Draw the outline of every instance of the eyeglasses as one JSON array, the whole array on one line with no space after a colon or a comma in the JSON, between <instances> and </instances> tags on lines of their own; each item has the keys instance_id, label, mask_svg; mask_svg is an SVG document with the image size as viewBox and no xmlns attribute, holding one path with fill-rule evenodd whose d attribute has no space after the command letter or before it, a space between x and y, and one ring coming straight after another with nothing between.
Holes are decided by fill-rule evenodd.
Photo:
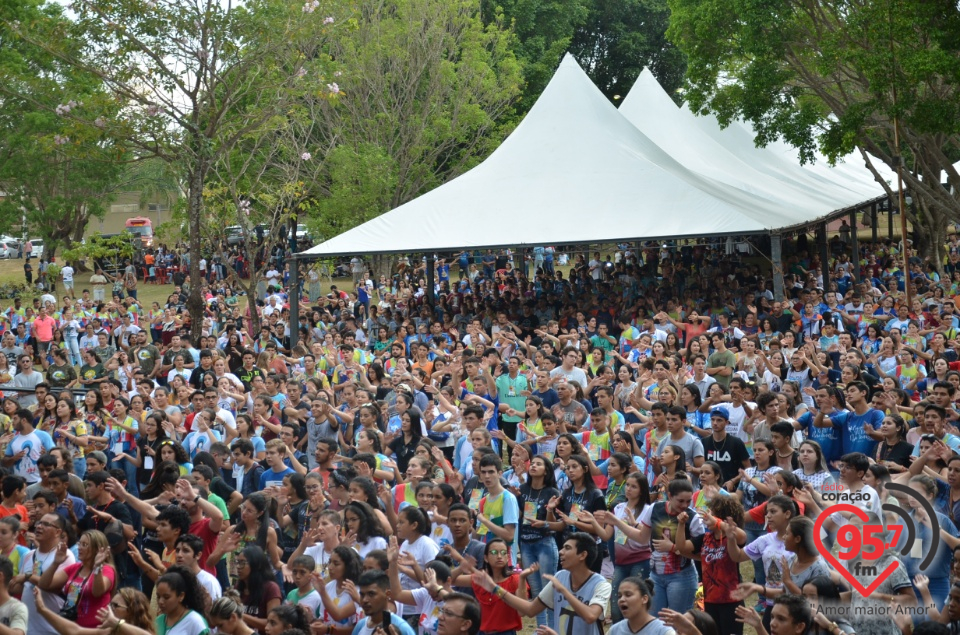
<instances>
[{"instance_id":1,"label":"eyeglasses","mask_svg":"<svg viewBox=\"0 0 960 635\"><path fill-rule=\"evenodd\" d=\"M505 549L503 550L498 550L494 549L489 551L489 554L495 556L505 556L509 555L509 551Z\"/></svg>"},{"instance_id":2,"label":"eyeglasses","mask_svg":"<svg viewBox=\"0 0 960 635\"><path fill-rule=\"evenodd\" d=\"M126 611L128 607L125 606L114 601L110 601L110 606L115 610L122 610Z\"/></svg>"},{"instance_id":3,"label":"eyeglasses","mask_svg":"<svg viewBox=\"0 0 960 635\"><path fill-rule=\"evenodd\" d=\"M234 562L237 567L242 567L247 566L248 562L245 560L239 559L235 559Z\"/></svg>"},{"instance_id":4,"label":"eyeglasses","mask_svg":"<svg viewBox=\"0 0 960 635\"><path fill-rule=\"evenodd\" d=\"M40 520L35 523L35 527L47 527L52 528L56 526L54 523L51 523L46 521Z\"/></svg>"},{"instance_id":5,"label":"eyeglasses","mask_svg":"<svg viewBox=\"0 0 960 635\"><path fill-rule=\"evenodd\" d=\"M446 617L451 618L465 619L465 616L457 614L446 608L439 609L441 614Z\"/></svg>"}]
</instances>

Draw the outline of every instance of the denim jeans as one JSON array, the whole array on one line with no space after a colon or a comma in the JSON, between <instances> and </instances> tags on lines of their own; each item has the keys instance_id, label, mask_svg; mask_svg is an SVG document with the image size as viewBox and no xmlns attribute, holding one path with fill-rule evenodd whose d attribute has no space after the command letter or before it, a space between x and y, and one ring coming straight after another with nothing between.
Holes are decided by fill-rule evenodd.
<instances>
[{"instance_id":1,"label":"denim jeans","mask_svg":"<svg viewBox=\"0 0 960 635\"><path fill-rule=\"evenodd\" d=\"M655 587L655 592L650 613L657 616L663 608L669 608L680 613L684 613L693 607L696 593L699 585L695 568L691 563L687 568L675 573L661 575L651 571L651 578Z\"/></svg>"},{"instance_id":2,"label":"denim jeans","mask_svg":"<svg viewBox=\"0 0 960 635\"><path fill-rule=\"evenodd\" d=\"M747 536L747 545L767 533L763 527L753 522L747 522L745 528L745 532ZM755 575L754 580L758 585L765 585L766 579L762 561L758 560L753 562ZM761 602L764 597L761 594Z\"/></svg>"},{"instance_id":3,"label":"denim jeans","mask_svg":"<svg viewBox=\"0 0 960 635\"><path fill-rule=\"evenodd\" d=\"M533 542L520 542L520 551L523 565L526 569L535 562L539 563L539 571L529 576L527 580L529 584L532 598L536 598L545 586L544 575L556 575L559 555L556 541L551 534L540 540ZM536 616L536 622L538 626L547 626L554 630L555 626L555 617L553 611L548 610L540 613Z\"/></svg>"},{"instance_id":4,"label":"denim jeans","mask_svg":"<svg viewBox=\"0 0 960 635\"><path fill-rule=\"evenodd\" d=\"M618 603L618 590L622 581L631 576L638 576L645 579L649 577L650 569L650 560L648 559L637 563L622 565L614 565L614 572L612 580L611 607L611 617L613 623L617 623L623 619Z\"/></svg>"},{"instance_id":5,"label":"denim jeans","mask_svg":"<svg viewBox=\"0 0 960 635\"><path fill-rule=\"evenodd\" d=\"M80 355L79 344L77 336L69 336L65 338L68 352L68 357L71 364L75 366L78 366L82 364L82 360Z\"/></svg>"},{"instance_id":6,"label":"denim jeans","mask_svg":"<svg viewBox=\"0 0 960 635\"><path fill-rule=\"evenodd\" d=\"M85 457L75 457L72 459L73 465L73 471L81 480L85 476L86 470L86 461Z\"/></svg>"}]
</instances>

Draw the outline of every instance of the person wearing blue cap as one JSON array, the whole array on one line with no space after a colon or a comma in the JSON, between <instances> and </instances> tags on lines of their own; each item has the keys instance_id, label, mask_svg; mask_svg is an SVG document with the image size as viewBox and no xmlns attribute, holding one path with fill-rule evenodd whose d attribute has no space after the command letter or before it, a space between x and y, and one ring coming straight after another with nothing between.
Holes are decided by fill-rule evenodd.
<instances>
[{"instance_id":1,"label":"person wearing blue cap","mask_svg":"<svg viewBox=\"0 0 960 635\"><path fill-rule=\"evenodd\" d=\"M710 414L712 434L702 439L706 460L716 462L721 468L722 486L729 491L734 491L736 484L735 482L741 468L745 469L751 465L749 453L744 443L741 439L726 432L726 428L729 422L729 415L726 409L720 408L714 408Z\"/></svg>"}]
</instances>

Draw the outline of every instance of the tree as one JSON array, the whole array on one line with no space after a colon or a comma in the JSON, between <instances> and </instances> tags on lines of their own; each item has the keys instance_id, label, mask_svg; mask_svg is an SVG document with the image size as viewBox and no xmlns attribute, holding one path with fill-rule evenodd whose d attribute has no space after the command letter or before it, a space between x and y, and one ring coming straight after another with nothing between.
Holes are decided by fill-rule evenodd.
<instances>
[{"instance_id":1,"label":"tree","mask_svg":"<svg viewBox=\"0 0 960 635\"><path fill-rule=\"evenodd\" d=\"M61 244L69 248L81 239L89 219L102 216L119 180L121 150L116 141L93 126L75 122L65 126L61 114L72 110L85 112L91 119L115 113L102 91L96 78L60 61L40 48L18 39L4 26L14 20L65 22L58 4L41 8L32 2L0 7L0 68L6 79L5 95L0 101L0 187L6 194L0 206L0 228L7 232L17 225L22 232L40 236L45 242L45 258L54 257ZM64 46L76 46L68 41Z\"/></svg>"},{"instance_id":2,"label":"tree","mask_svg":"<svg viewBox=\"0 0 960 635\"><path fill-rule=\"evenodd\" d=\"M926 254L939 268L948 220L960 220L960 174L952 165L960 151L960 16L955 5L919 0L826 1L774 0L758 3L751 0L670 0L672 15L668 36L688 55L687 98L694 112L714 112L723 125L739 117L754 124L759 146L781 137L798 148L804 161L811 161L818 145L831 161L858 149L867 167L877 173L868 152L893 169L902 155L904 159L904 183L918 205L917 213L905 209ZM894 143L894 118L899 118L901 148ZM947 184L941 183L941 171L946 172ZM889 197L894 189L884 183Z\"/></svg>"},{"instance_id":3,"label":"tree","mask_svg":"<svg viewBox=\"0 0 960 635\"><path fill-rule=\"evenodd\" d=\"M670 13L666 0L591 0L588 18L576 31L569 49L594 82L611 101L618 95L625 97L644 67L648 66L665 90L672 96L681 85L685 68L684 55L666 36Z\"/></svg>"},{"instance_id":4,"label":"tree","mask_svg":"<svg viewBox=\"0 0 960 635\"><path fill-rule=\"evenodd\" d=\"M483 25L477 0L362 0L354 31L346 32L329 46L332 57L342 62L341 75L336 79L344 96L336 102L319 103L323 119L326 123L312 147L326 150L324 178L316 189L317 209L310 216L315 235L333 236L402 204L467 171L493 151L508 132L507 115L511 113L521 88L521 68L510 46L512 37L499 20ZM451 222L458 222L452 209Z\"/></svg>"},{"instance_id":5,"label":"tree","mask_svg":"<svg viewBox=\"0 0 960 635\"><path fill-rule=\"evenodd\" d=\"M319 86L329 61L322 48L336 20L318 0L309 0L302 6L280 0L253 0L241 4L223 3L216 0L76 0L71 6L76 17L74 22L39 20L9 25L20 38L67 64L97 78L120 111L117 116L90 121L81 112L71 111L64 118L94 125L128 144L131 159L158 158L178 168L185 183L189 241L191 286L188 302L194 339L200 334L204 305L200 287L201 222L204 212L204 190L212 167L235 148L240 141L259 130L287 108L289 98L299 94L298 83ZM82 50L62 46L62 42L84 41Z\"/></svg>"},{"instance_id":6,"label":"tree","mask_svg":"<svg viewBox=\"0 0 960 635\"><path fill-rule=\"evenodd\" d=\"M595 0L480 0L485 24L495 24L502 19L507 23L514 35L512 48L523 70L523 94L517 106L518 112L524 113L530 109L553 75L563 56L567 52L576 31L585 24Z\"/></svg>"}]
</instances>

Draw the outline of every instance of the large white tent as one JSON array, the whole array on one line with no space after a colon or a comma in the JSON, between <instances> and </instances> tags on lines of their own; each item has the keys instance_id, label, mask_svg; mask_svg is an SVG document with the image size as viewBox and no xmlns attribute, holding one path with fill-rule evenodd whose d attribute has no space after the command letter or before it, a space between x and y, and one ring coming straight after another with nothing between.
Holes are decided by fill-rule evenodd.
<instances>
[{"instance_id":1,"label":"large white tent","mask_svg":"<svg viewBox=\"0 0 960 635\"><path fill-rule=\"evenodd\" d=\"M866 200L883 196L884 190L861 161L857 167L853 154L832 168L822 159L815 164L800 167L796 150L780 141L764 149L755 147L752 135L737 122L722 131L713 116L697 117L686 107L678 107L648 69L644 69L619 109L626 118L680 163L700 174L723 181L737 188L789 206L794 206L816 216L825 216L837 210L859 205ZM892 174L884 173L885 178L893 178Z\"/></svg>"},{"instance_id":2,"label":"large white tent","mask_svg":"<svg viewBox=\"0 0 960 635\"><path fill-rule=\"evenodd\" d=\"M683 164L634 126L605 98L571 56L567 55L541 97L516 129L487 160L465 174L401 206L298 255L302 258L379 253L434 253L439 251L544 244L602 243L623 240L756 234L811 223L858 200L855 195L823 200L827 194L806 192L817 204L791 196L772 197L770 185L739 189L728 175L700 172ZM799 198L803 188L793 189Z\"/></svg>"}]
</instances>

